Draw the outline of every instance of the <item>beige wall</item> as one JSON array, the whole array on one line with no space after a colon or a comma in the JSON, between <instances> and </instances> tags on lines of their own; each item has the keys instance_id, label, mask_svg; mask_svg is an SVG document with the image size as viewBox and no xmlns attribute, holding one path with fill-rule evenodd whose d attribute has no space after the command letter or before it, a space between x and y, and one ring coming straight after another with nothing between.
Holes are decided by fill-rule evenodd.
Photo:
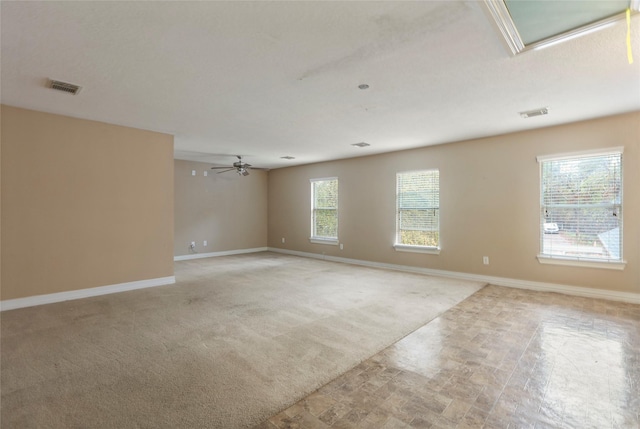
<instances>
[{"instance_id":1,"label":"beige wall","mask_svg":"<svg viewBox=\"0 0 640 429\"><path fill-rule=\"evenodd\" d=\"M519 133L393 153L273 170L269 173L269 246L274 247L355 259L517 279L640 293L640 112L624 115ZM539 251L539 168L535 156L586 150L624 145L624 258L628 263L624 271L542 265L535 259ZM441 201L441 253L437 255L396 252L392 246L395 232L395 172L438 167L440 171ZM339 241L344 244L344 251L335 246L310 243L310 178L339 177ZM490 265L484 266L481 258L486 255L490 257ZM280 243L283 236L287 243Z\"/></svg>"},{"instance_id":2,"label":"beige wall","mask_svg":"<svg viewBox=\"0 0 640 429\"><path fill-rule=\"evenodd\" d=\"M196 241L199 254L268 246L356 259L502 277L640 293L640 155L640 112L520 133L380 155L260 172L242 178L233 173L203 176L210 164L173 160L173 136L10 107L2 106L1 151L1 300L17 298L169 276L173 275L172 255L187 255L189 242ZM628 263L624 271L542 265L535 259L539 249L538 220L539 189L536 156L624 145L624 257ZM395 172L439 167L441 180L441 255L431 255L396 252L393 248L395 221ZM340 214L339 237L345 248L310 243L310 178L339 176L340 184ZM490 257L491 265L481 265L484 254Z\"/></svg>"},{"instance_id":3,"label":"beige wall","mask_svg":"<svg viewBox=\"0 0 640 429\"><path fill-rule=\"evenodd\" d=\"M196 241L196 252L205 253L266 247L267 243L267 188L268 172L253 169L249 176L240 176L233 171L220 174L213 173L210 169L211 164L179 160L175 160L175 233L174 256L190 254L189 242ZM208 243L206 247L202 244L205 239ZM196 170L196 176L192 176L192 170ZM208 171L208 176L204 176L204 171Z\"/></svg>"},{"instance_id":4,"label":"beige wall","mask_svg":"<svg viewBox=\"0 0 640 429\"><path fill-rule=\"evenodd\" d=\"M4 300L170 276L173 272L173 137L169 135L10 107L2 105L1 158L2 214L1 272L2 278L1 299Z\"/></svg>"}]
</instances>

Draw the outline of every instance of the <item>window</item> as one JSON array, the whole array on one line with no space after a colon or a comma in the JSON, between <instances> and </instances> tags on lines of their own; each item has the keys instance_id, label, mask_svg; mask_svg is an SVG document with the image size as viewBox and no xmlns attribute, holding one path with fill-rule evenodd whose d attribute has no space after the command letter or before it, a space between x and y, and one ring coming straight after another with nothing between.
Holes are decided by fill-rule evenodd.
<instances>
[{"instance_id":1,"label":"window","mask_svg":"<svg viewBox=\"0 0 640 429\"><path fill-rule=\"evenodd\" d=\"M622 147L614 150L594 152L585 154L549 157L539 157L541 184L541 206L540 227L541 253L538 258L543 263L560 263L622 269L623 265L622 256Z\"/></svg>"},{"instance_id":2,"label":"window","mask_svg":"<svg viewBox=\"0 0 640 429\"><path fill-rule=\"evenodd\" d=\"M440 244L439 235L439 170L429 170L397 173L397 183L396 242L394 246L396 250L438 253Z\"/></svg>"},{"instance_id":3,"label":"window","mask_svg":"<svg viewBox=\"0 0 640 429\"><path fill-rule=\"evenodd\" d=\"M328 178L326 179L312 179L311 182L312 203L311 236L310 240L313 242L327 244L338 244L338 178Z\"/></svg>"}]
</instances>

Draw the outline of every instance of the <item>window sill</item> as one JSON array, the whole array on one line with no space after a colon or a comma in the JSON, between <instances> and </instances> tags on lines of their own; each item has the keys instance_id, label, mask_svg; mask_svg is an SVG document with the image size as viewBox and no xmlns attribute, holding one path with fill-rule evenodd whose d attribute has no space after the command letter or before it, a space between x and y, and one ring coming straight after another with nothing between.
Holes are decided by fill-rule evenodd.
<instances>
[{"instance_id":1,"label":"window sill","mask_svg":"<svg viewBox=\"0 0 640 429\"><path fill-rule=\"evenodd\" d=\"M545 264L558 265L582 267L596 268L618 270L624 270L627 261L610 261L593 259L583 258L570 258L553 256L543 255L538 255L537 258L540 264Z\"/></svg>"},{"instance_id":2,"label":"window sill","mask_svg":"<svg viewBox=\"0 0 640 429\"><path fill-rule=\"evenodd\" d=\"M437 255L440 254L440 248L435 247L419 246L399 244L394 244L393 248L394 247L396 251L416 253L435 254Z\"/></svg>"},{"instance_id":3,"label":"window sill","mask_svg":"<svg viewBox=\"0 0 640 429\"><path fill-rule=\"evenodd\" d=\"M340 243L338 239L330 238L314 237L310 237L309 240L311 243L318 244L332 245L336 246Z\"/></svg>"}]
</instances>

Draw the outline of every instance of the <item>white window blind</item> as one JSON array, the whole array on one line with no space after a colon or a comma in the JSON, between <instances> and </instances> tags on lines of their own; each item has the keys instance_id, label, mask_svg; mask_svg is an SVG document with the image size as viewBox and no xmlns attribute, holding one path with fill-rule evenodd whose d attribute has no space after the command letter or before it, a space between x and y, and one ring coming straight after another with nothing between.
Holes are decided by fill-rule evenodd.
<instances>
[{"instance_id":1,"label":"white window blind","mask_svg":"<svg viewBox=\"0 0 640 429\"><path fill-rule=\"evenodd\" d=\"M439 248L439 170L426 170L419 171L397 173L397 214L396 223L397 227L396 238L396 244L411 246L418 246Z\"/></svg>"},{"instance_id":2,"label":"white window blind","mask_svg":"<svg viewBox=\"0 0 640 429\"><path fill-rule=\"evenodd\" d=\"M540 228L542 256L584 260L591 260L617 262L622 260L622 151L553 158L540 159L541 179L541 215Z\"/></svg>"},{"instance_id":3,"label":"white window blind","mask_svg":"<svg viewBox=\"0 0 640 429\"><path fill-rule=\"evenodd\" d=\"M338 178L331 178L329 179L311 179L312 201L312 225L311 238L328 239L337 239L338 235Z\"/></svg>"}]
</instances>

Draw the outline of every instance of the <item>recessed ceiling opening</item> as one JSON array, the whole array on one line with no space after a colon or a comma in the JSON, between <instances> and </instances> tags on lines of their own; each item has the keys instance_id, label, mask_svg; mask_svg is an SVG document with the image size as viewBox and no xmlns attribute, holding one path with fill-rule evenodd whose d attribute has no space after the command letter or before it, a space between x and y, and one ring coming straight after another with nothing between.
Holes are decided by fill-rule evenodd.
<instances>
[{"instance_id":1,"label":"recessed ceiling opening","mask_svg":"<svg viewBox=\"0 0 640 429\"><path fill-rule=\"evenodd\" d=\"M353 146L360 147L362 147L360 148L369 146L371 145L365 142L359 142L361 143L355 143L351 145Z\"/></svg>"},{"instance_id":2,"label":"recessed ceiling opening","mask_svg":"<svg viewBox=\"0 0 640 429\"><path fill-rule=\"evenodd\" d=\"M640 11L640 0L610 0L602 1L584 0L562 1L484 0L485 7L495 26L503 37L508 47L513 55L529 50L543 48L608 27L619 20L625 19L627 8L634 14Z\"/></svg>"}]
</instances>

